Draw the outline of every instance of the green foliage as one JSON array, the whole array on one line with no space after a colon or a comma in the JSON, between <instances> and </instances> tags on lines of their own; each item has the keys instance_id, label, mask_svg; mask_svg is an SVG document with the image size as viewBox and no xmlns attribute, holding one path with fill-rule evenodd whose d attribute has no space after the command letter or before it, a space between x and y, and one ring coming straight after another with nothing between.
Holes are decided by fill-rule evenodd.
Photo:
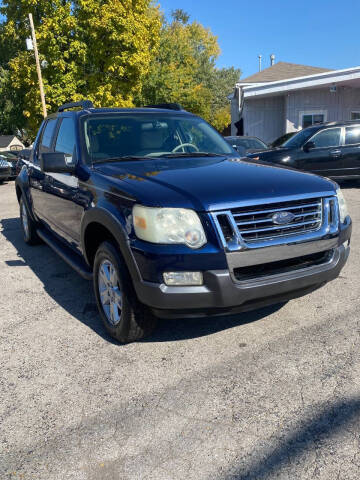
<instances>
[{"instance_id":1,"label":"green foliage","mask_svg":"<svg viewBox=\"0 0 360 480\"><path fill-rule=\"evenodd\" d=\"M215 63L220 51L216 38L209 30L196 22L188 23L189 16L181 10L175 10L172 15L172 21L169 23L164 20L160 35L160 45L149 72L144 82L141 94L137 99L138 104L150 104L166 102L178 102L186 109L201 116L207 120L221 132L230 122L230 107L227 97L240 77L240 70L232 68L226 69L216 69Z\"/></svg>"},{"instance_id":2,"label":"green foliage","mask_svg":"<svg viewBox=\"0 0 360 480\"><path fill-rule=\"evenodd\" d=\"M9 70L2 67L0 67L0 134L12 134L18 130L25 141L26 137L25 131L26 123L22 110L22 97L21 92L18 92L11 87L11 83Z\"/></svg>"},{"instance_id":3,"label":"green foliage","mask_svg":"<svg viewBox=\"0 0 360 480\"><path fill-rule=\"evenodd\" d=\"M39 51L42 60L46 60L47 66L43 70L44 87L47 107L50 112L55 110L58 105L68 101L88 98L98 106L133 106L133 96L140 91L143 78L148 72L153 52L157 47L160 28L160 16L157 9L152 6L151 0L138 0L130 2L124 2L120 0L78 0L74 1L64 0L9 0L3 4L1 12L7 19L3 26L6 42L17 47L16 54L9 58L10 78L13 89L17 92L24 92L22 105L28 128L31 133L35 133L41 120L41 106L33 51L25 51L25 38L30 36L27 17L29 12L33 13Z\"/></svg>"},{"instance_id":4,"label":"green foliage","mask_svg":"<svg viewBox=\"0 0 360 480\"><path fill-rule=\"evenodd\" d=\"M240 71L235 69L217 69L215 63L220 52L216 36L197 22L189 23L189 15L179 8L173 12L171 22L165 21L151 0L6 0L1 3L0 12L4 19L0 25L0 133L13 133L19 131L24 138L28 135L33 138L42 118L42 112L37 75L33 51L27 51L25 41L30 35L28 13L33 15L41 61L47 61L42 70L47 108L50 113L64 102L88 98L97 106L129 106L163 102L178 102L187 109L202 116L213 124L218 130L222 130L230 121L229 104L227 96L240 76Z\"/></svg>"}]
</instances>

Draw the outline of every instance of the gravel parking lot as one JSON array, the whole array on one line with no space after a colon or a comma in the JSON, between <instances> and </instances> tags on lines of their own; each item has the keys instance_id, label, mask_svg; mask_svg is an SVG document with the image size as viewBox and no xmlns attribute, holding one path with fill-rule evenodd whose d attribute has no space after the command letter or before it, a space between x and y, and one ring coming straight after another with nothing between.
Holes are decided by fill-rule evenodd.
<instances>
[{"instance_id":1,"label":"gravel parking lot","mask_svg":"<svg viewBox=\"0 0 360 480\"><path fill-rule=\"evenodd\" d=\"M340 278L308 296L282 305L232 317L214 319L163 321L154 335L145 341L123 346L113 343L100 324L90 284L79 277L46 246L30 247L23 244L13 181L0 186L0 293L1 303L0 394L0 479L72 480L79 479L93 480L292 479L358 479L360 475L360 304L360 189L350 184L343 186L354 224L350 259Z\"/></svg>"}]
</instances>

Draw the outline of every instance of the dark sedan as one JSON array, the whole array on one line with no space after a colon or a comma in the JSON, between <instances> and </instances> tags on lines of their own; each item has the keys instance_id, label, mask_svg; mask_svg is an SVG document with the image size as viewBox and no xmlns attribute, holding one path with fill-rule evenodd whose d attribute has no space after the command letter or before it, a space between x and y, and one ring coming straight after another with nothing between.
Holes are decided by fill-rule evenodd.
<instances>
[{"instance_id":1,"label":"dark sedan","mask_svg":"<svg viewBox=\"0 0 360 480\"><path fill-rule=\"evenodd\" d=\"M247 154L248 157L265 162L286 166L332 178L337 179L360 179L360 121L348 122L336 122L320 124L309 127L300 131L284 143L281 147L267 150L253 154Z\"/></svg>"},{"instance_id":2,"label":"dark sedan","mask_svg":"<svg viewBox=\"0 0 360 480\"><path fill-rule=\"evenodd\" d=\"M0 183L4 183L2 182L6 180L11 176L11 168L9 163L4 157L3 159L0 155Z\"/></svg>"},{"instance_id":3,"label":"dark sedan","mask_svg":"<svg viewBox=\"0 0 360 480\"><path fill-rule=\"evenodd\" d=\"M9 162L11 171L11 174L9 178L13 178L12 179L16 178L17 174L16 170L16 166L18 159L17 155L15 152L9 151L3 151L1 152L0 153L0 158Z\"/></svg>"},{"instance_id":4,"label":"dark sedan","mask_svg":"<svg viewBox=\"0 0 360 480\"><path fill-rule=\"evenodd\" d=\"M248 153L252 153L262 151L269 148L263 141L256 137L242 136L228 136L223 138L236 150L242 155L246 155Z\"/></svg>"}]
</instances>

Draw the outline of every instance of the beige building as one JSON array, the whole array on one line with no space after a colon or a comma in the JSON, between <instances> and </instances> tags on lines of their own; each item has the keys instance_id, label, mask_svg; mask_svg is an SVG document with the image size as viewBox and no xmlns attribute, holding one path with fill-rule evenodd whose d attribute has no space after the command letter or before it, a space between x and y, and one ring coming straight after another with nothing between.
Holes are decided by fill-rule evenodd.
<instances>
[{"instance_id":1,"label":"beige building","mask_svg":"<svg viewBox=\"0 0 360 480\"><path fill-rule=\"evenodd\" d=\"M234 94L232 98L232 135L243 135L256 136L269 143L286 133L297 131L317 123L336 121L360 120L360 66L341 70L330 70L283 62L279 62L266 69L242 80L236 84Z\"/></svg>"},{"instance_id":2,"label":"beige building","mask_svg":"<svg viewBox=\"0 0 360 480\"><path fill-rule=\"evenodd\" d=\"M24 149L25 147L19 139L14 135L0 135L0 152L3 151L16 151Z\"/></svg>"}]
</instances>

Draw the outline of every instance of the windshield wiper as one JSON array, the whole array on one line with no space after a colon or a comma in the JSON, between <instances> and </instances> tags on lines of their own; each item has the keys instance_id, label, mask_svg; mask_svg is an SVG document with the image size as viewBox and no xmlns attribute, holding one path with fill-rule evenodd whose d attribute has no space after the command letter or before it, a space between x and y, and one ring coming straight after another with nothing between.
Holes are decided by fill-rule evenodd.
<instances>
[{"instance_id":1,"label":"windshield wiper","mask_svg":"<svg viewBox=\"0 0 360 480\"><path fill-rule=\"evenodd\" d=\"M120 156L118 157L113 157L98 159L92 162L93 165L96 164L111 162L129 161L136 160L144 160L144 159L148 160L149 158L150 157L140 156Z\"/></svg>"},{"instance_id":2,"label":"windshield wiper","mask_svg":"<svg viewBox=\"0 0 360 480\"><path fill-rule=\"evenodd\" d=\"M176 152L174 153L164 154L158 157L164 158L191 157L215 157L213 156L220 157L225 157L226 155L227 154L222 154L206 152L191 152L193 153L185 152Z\"/></svg>"}]
</instances>

